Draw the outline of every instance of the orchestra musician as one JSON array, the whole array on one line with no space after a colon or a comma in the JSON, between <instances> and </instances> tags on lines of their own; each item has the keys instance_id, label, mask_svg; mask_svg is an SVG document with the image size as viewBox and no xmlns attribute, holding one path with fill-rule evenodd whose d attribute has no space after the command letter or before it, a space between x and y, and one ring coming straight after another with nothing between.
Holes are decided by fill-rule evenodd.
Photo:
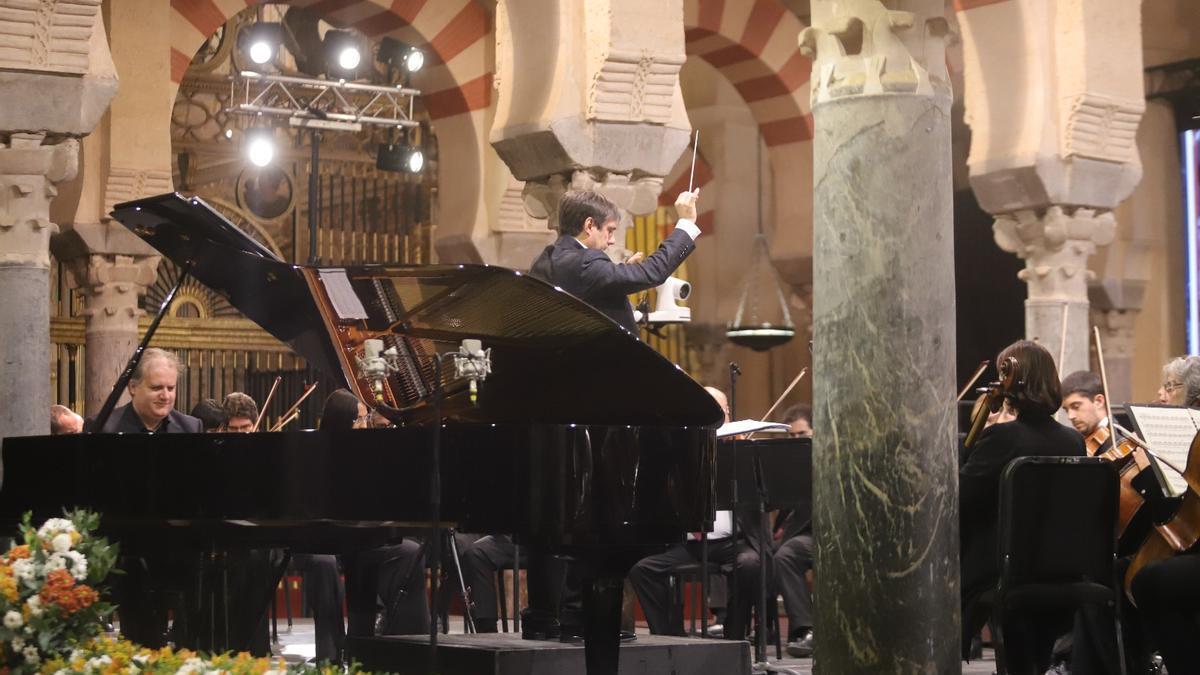
<instances>
[{"instance_id":1,"label":"orchestra musician","mask_svg":"<svg viewBox=\"0 0 1200 675\"><path fill-rule=\"evenodd\" d=\"M696 224L698 191L680 193L675 203L678 219L675 227L655 252L645 258L639 251L618 265L604 253L613 244L621 215L618 206L597 192L570 191L561 198L558 211L560 237L551 245L546 247L531 264L529 275L560 288L586 302L637 337L638 330L628 295L662 285L693 250L700 231ZM568 641L582 637L582 586L572 569L549 555L531 553L529 559L528 582L529 607L522 612L522 635L527 639L562 639Z\"/></svg>"},{"instance_id":2,"label":"orchestra musician","mask_svg":"<svg viewBox=\"0 0 1200 675\"><path fill-rule=\"evenodd\" d=\"M1062 380L1061 387L1063 398L1062 407L1072 425L1084 438L1086 450L1090 456L1101 454L1112 447L1112 442L1107 415L1106 401L1101 377L1097 374L1089 371L1075 371Z\"/></svg>"},{"instance_id":3,"label":"orchestra musician","mask_svg":"<svg viewBox=\"0 0 1200 675\"><path fill-rule=\"evenodd\" d=\"M788 617L789 633L786 647L788 654L794 657L807 657L812 654L815 639L812 601L809 589L809 578L814 574L814 542L810 519L800 517L797 513L787 510L780 513L774 528L779 544L774 554L775 572L775 581L782 596ZM784 412L783 422L789 425L789 436L812 438L811 407L799 402Z\"/></svg>"},{"instance_id":4,"label":"orchestra musician","mask_svg":"<svg viewBox=\"0 0 1200 675\"><path fill-rule=\"evenodd\" d=\"M1200 356L1189 356L1177 357L1163 366L1163 380L1158 392L1157 402L1163 404L1194 407L1200 407Z\"/></svg>"},{"instance_id":5,"label":"orchestra musician","mask_svg":"<svg viewBox=\"0 0 1200 675\"><path fill-rule=\"evenodd\" d=\"M998 498L1002 471L1011 460L1024 456L1084 456L1083 438L1076 432L1057 423L1053 416L1063 402L1054 360L1043 347L1031 341L1021 340L1003 349L995 361L1000 365L1012 356L1016 361L1011 385L1003 394L1002 408L990 416L989 423L972 446L964 450L959 472L960 506L962 621L964 658L973 637L988 619L988 610L979 600L986 591L995 587L999 577L997 556ZM1011 667L1014 672L1029 672L1035 663L1043 673L1048 666L1054 639L1071 627L1071 614L1063 616L1034 616L1005 627Z\"/></svg>"}]
</instances>

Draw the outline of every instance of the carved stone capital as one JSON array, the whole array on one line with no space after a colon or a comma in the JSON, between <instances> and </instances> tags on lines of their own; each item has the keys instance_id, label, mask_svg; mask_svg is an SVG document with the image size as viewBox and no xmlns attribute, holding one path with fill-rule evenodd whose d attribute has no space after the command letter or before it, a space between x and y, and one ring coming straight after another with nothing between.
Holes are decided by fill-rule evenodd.
<instances>
[{"instance_id":1,"label":"carved stone capital","mask_svg":"<svg viewBox=\"0 0 1200 675\"><path fill-rule=\"evenodd\" d=\"M106 254L92 254L69 260L67 267L75 281L85 304L82 315L87 317L86 330L87 334L112 332L137 334L137 319L145 313L140 307L140 298L156 278L159 256L137 256Z\"/></svg>"},{"instance_id":2,"label":"carved stone capital","mask_svg":"<svg viewBox=\"0 0 1200 675\"><path fill-rule=\"evenodd\" d=\"M1026 267L1017 276L1027 283L1031 300L1055 300L1071 302L1087 302L1088 284L1092 274L1087 267L1088 259L1097 247L1111 243L1115 233L1115 219L1112 213L1080 208L1070 211L1060 206L1054 206L1042 212L1023 210L996 217L993 227L994 240L1001 249L1013 253L1026 261Z\"/></svg>"},{"instance_id":3,"label":"carved stone capital","mask_svg":"<svg viewBox=\"0 0 1200 675\"><path fill-rule=\"evenodd\" d=\"M105 187L104 214L110 213L118 203L169 192L173 190L172 174L170 168L158 168L132 167L113 165L109 170Z\"/></svg>"},{"instance_id":4,"label":"carved stone capital","mask_svg":"<svg viewBox=\"0 0 1200 675\"><path fill-rule=\"evenodd\" d=\"M939 0L906 0L891 3L904 9L890 9L879 0L814 0L812 7L813 25L800 34L800 48L813 62L811 93L812 107L845 97L897 94L950 97L951 87L945 63L945 46L951 30L945 16L944 3Z\"/></svg>"},{"instance_id":5,"label":"carved stone capital","mask_svg":"<svg viewBox=\"0 0 1200 675\"><path fill-rule=\"evenodd\" d=\"M57 193L56 184L74 177L78 166L78 142L72 139L53 145L42 145L47 138L44 134L15 133L0 137L0 241L0 265L49 266L49 239L59 228L49 220L50 202Z\"/></svg>"}]
</instances>

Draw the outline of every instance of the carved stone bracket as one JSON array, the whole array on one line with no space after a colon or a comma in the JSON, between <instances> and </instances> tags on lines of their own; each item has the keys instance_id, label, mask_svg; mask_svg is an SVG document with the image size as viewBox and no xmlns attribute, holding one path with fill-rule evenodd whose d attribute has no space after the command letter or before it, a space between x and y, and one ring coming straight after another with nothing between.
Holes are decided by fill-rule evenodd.
<instances>
[{"instance_id":1,"label":"carved stone bracket","mask_svg":"<svg viewBox=\"0 0 1200 675\"><path fill-rule=\"evenodd\" d=\"M546 219L549 229L558 229L558 203L567 191L595 191L610 199L625 213L616 238L618 242L623 241L624 230L632 224L630 215L644 215L652 212L657 208L658 198L662 191L662 178L657 176L625 174L600 170L575 170L570 175L554 174L539 180L526 181L523 190L524 205L528 214L535 219Z\"/></svg>"},{"instance_id":2,"label":"carved stone bracket","mask_svg":"<svg viewBox=\"0 0 1200 675\"><path fill-rule=\"evenodd\" d=\"M19 0L5 4L0 16L0 68L53 71L74 74L83 74L88 68L88 50L94 21L100 9L101 0Z\"/></svg>"},{"instance_id":3,"label":"carved stone bracket","mask_svg":"<svg viewBox=\"0 0 1200 675\"><path fill-rule=\"evenodd\" d=\"M594 73L586 113L587 119L622 122L646 122L654 124L667 124L671 118L671 108L680 70L686 58L685 54L654 53L646 50L614 50L610 51L600 68Z\"/></svg>"},{"instance_id":4,"label":"carved stone bracket","mask_svg":"<svg viewBox=\"0 0 1200 675\"><path fill-rule=\"evenodd\" d=\"M1001 249L1015 254L1026 261L1026 267L1017 276L1028 284L1029 299L1050 299L1068 302L1086 302L1088 297L1087 285L1092 273L1087 268L1088 257L1098 248L1112 242L1115 232L1115 219L1111 211L1099 212L1092 209L1078 208L1072 211L1060 206L1054 206L1042 212L1024 210L997 216L993 226L994 239Z\"/></svg>"},{"instance_id":5,"label":"carved stone bracket","mask_svg":"<svg viewBox=\"0 0 1200 675\"><path fill-rule=\"evenodd\" d=\"M173 191L172 175L170 169L137 168L113 165L109 170L105 188L105 214L111 212L116 204L123 202Z\"/></svg>"},{"instance_id":6,"label":"carved stone bracket","mask_svg":"<svg viewBox=\"0 0 1200 675\"><path fill-rule=\"evenodd\" d=\"M812 105L850 96L872 96L893 93L950 96L950 82L943 55L950 29L944 15L943 3L912 0L906 4L915 11L890 10L879 0L848 0L837 3L813 3L813 25L800 34L800 47L803 53L813 60Z\"/></svg>"}]
</instances>

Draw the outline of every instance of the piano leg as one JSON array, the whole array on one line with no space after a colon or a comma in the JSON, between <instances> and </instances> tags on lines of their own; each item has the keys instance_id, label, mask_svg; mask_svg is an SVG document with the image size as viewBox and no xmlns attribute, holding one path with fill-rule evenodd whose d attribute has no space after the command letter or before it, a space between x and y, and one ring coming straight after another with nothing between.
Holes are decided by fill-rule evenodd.
<instances>
[{"instance_id":1,"label":"piano leg","mask_svg":"<svg viewBox=\"0 0 1200 675\"><path fill-rule=\"evenodd\" d=\"M602 575L585 582L583 590L586 668L588 675L617 675L618 670L623 586L623 576Z\"/></svg>"}]
</instances>

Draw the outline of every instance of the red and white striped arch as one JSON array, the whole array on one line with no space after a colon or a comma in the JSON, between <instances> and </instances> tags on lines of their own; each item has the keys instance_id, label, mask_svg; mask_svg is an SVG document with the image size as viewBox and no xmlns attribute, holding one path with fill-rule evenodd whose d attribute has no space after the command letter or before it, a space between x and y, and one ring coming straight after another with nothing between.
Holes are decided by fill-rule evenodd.
<instances>
[{"instance_id":1,"label":"red and white striped arch","mask_svg":"<svg viewBox=\"0 0 1200 675\"><path fill-rule=\"evenodd\" d=\"M672 206L679 194L687 190L691 180L693 189L699 189L709 184L714 178L714 171L701 151L696 154L695 174L693 179L691 165L692 154L690 150L684 153L664 178L662 191L659 197L659 205L665 207ZM699 202L699 211L697 215L697 224L703 233L711 234L715 228L714 210L715 200L702 198Z\"/></svg>"},{"instance_id":2,"label":"red and white striped arch","mask_svg":"<svg viewBox=\"0 0 1200 675\"><path fill-rule=\"evenodd\" d=\"M749 107L767 147L774 180L774 221L780 229L772 241L772 255L777 259L811 256L811 197L796 197L811 194L813 121L809 99L810 61L799 51L798 38L805 25L779 0L684 0L686 53L704 59L733 84Z\"/></svg>"},{"instance_id":3,"label":"red and white striped arch","mask_svg":"<svg viewBox=\"0 0 1200 675\"><path fill-rule=\"evenodd\" d=\"M426 54L426 67L414 76L412 84L424 92L420 101L434 122L439 152L438 239L475 240L488 232L487 215L483 197L487 135L485 115L492 102L492 76L494 72L494 56L492 16L482 0L293 0L281 4L307 7L338 28L354 28L375 39L390 36L422 48ZM259 0L171 0L171 77L177 86L197 49L218 27Z\"/></svg>"}]
</instances>

